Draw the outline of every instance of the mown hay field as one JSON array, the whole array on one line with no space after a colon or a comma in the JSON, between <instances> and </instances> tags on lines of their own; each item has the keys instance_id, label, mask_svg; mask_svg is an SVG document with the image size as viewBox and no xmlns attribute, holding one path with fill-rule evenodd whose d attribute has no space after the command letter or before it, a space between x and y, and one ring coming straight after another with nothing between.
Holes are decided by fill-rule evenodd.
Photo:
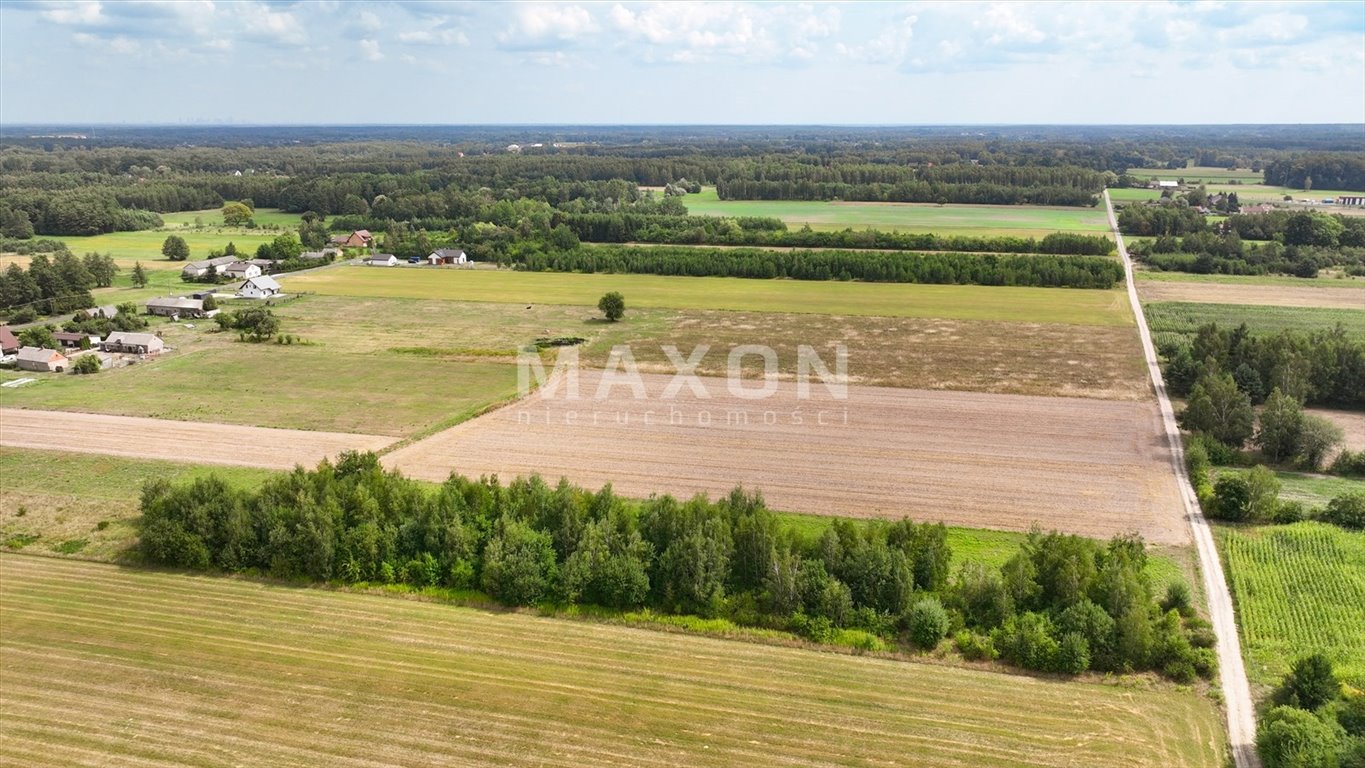
<instances>
[{"instance_id":1,"label":"mown hay field","mask_svg":"<svg viewBox=\"0 0 1365 768\"><path fill-rule=\"evenodd\" d=\"M1254 305L1260 307L1292 307L1355 310L1365 316L1365 283L1337 288L1323 288L1312 282L1302 285L1267 285L1157 281L1138 281L1139 294L1144 302L1182 302L1233 305Z\"/></svg>"},{"instance_id":2,"label":"mown hay field","mask_svg":"<svg viewBox=\"0 0 1365 768\"><path fill-rule=\"evenodd\" d=\"M1287 526L1238 527L1220 526L1215 529L1237 608L1248 672L1253 682L1266 686L1277 685L1295 659L1313 652L1324 652L1334 660L1341 675L1356 686L1365 686L1365 532L1351 532L1325 523L1305 522Z\"/></svg>"},{"instance_id":3,"label":"mown hay field","mask_svg":"<svg viewBox=\"0 0 1365 768\"><path fill-rule=\"evenodd\" d=\"M1059 681L769 646L339 592L285 588L236 579L190 576L23 555L0 555L0 608L6 630L0 637L1 755L23 766L299 765L718 766L738 765L1107 766L1153 765L1208 768L1223 765L1221 725L1212 702L1192 691Z\"/></svg>"},{"instance_id":4,"label":"mown hay field","mask_svg":"<svg viewBox=\"0 0 1365 768\"><path fill-rule=\"evenodd\" d=\"M1009 236L1041 238L1056 231L1106 235L1109 231L1103 207L1085 208L1073 207L871 202L720 200L714 187L706 187L701 193L686 195L682 200L690 214L729 217L767 217L781 219L794 229L809 225L814 230L869 229L982 237Z\"/></svg>"},{"instance_id":5,"label":"mown hay field","mask_svg":"<svg viewBox=\"0 0 1365 768\"><path fill-rule=\"evenodd\" d=\"M613 274L594 274L422 268L347 266L283 277L285 290L344 296L494 302L524 305L555 304L595 307L602 294L617 290L625 295L628 317L630 308L700 309L900 317L931 317L947 319L1119 326L1130 326L1134 323L1124 290L909 284Z\"/></svg>"},{"instance_id":6,"label":"mown hay field","mask_svg":"<svg viewBox=\"0 0 1365 768\"><path fill-rule=\"evenodd\" d=\"M1155 403L913 390L849 386L846 399L836 399L813 380L809 398L802 398L796 382L772 382L773 392L760 400L731 392L726 379L699 379L705 397L685 386L672 397L663 397L671 376L643 375L641 398L626 385L601 390L601 373L581 373L578 399L568 399L568 380L510 405L389 453L385 463L420 479L440 481L453 469L470 476L493 472L505 477L535 473L595 487L609 481L623 495L725 493L738 484L762 490L773 508L815 514L943 521L958 526L1023 531L1034 525L1103 538L1134 531L1158 544L1186 544L1189 537ZM763 386L747 382L748 396Z\"/></svg>"}]
</instances>

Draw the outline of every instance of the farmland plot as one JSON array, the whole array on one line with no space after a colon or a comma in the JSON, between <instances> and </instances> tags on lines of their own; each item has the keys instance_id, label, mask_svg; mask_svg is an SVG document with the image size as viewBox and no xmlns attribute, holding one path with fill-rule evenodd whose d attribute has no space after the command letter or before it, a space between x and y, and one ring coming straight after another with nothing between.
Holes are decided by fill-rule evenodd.
<instances>
[{"instance_id":1,"label":"farmland plot","mask_svg":"<svg viewBox=\"0 0 1365 768\"><path fill-rule=\"evenodd\" d=\"M1139 294L1144 302L1186 302L1233 305L1255 305L1263 307L1296 307L1365 310L1365 287L1322 288L1310 283L1300 286L1268 285L1234 285L1222 283L1138 281Z\"/></svg>"},{"instance_id":2,"label":"farmland plot","mask_svg":"<svg viewBox=\"0 0 1365 768\"><path fill-rule=\"evenodd\" d=\"M595 400L602 374L582 373L579 400L534 396L389 454L387 463L414 477L440 481L453 469L469 476L494 472L506 477L536 473L588 485L610 482L624 495L723 493L738 484L762 489L773 508L808 513L943 521L955 525L1025 531L1032 525L1103 537L1136 530L1155 543L1184 544L1189 539L1154 403L916 391L852 386L845 400L833 399L812 381L811 399L801 400L797 383L772 381L773 396L759 401L728 393L724 379L702 379L705 399L685 386L673 400L660 398L672 377L645 375L645 398L636 400L629 387L615 386Z\"/></svg>"},{"instance_id":3,"label":"farmland plot","mask_svg":"<svg viewBox=\"0 0 1365 768\"><path fill-rule=\"evenodd\" d=\"M240 580L139 571L68 560L2 554L0 561L0 664L1 756L25 766L116 765L325 765L688 766L781 765L1047 766L1213 768L1223 763L1218 715L1207 697L1166 686L1150 689L1061 681L841 655L328 591L276 587Z\"/></svg>"}]
</instances>

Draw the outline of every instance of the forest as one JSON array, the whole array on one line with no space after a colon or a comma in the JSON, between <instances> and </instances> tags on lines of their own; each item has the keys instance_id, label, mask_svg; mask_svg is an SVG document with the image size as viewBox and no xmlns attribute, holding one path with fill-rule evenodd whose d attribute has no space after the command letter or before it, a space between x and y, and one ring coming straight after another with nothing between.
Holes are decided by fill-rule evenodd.
<instances>
[{"instance_id":1,"label":"forest","mask_svg":"<svg viewBox=\"0 0 1365 768\"><path fill-rule=\"evenodd\" d=\"M701 496L685 501L659 495L637 504L617 497L608 485L596 493L561 481L555 487L534 476L504 485L494 478L471 480L455 475L435 488L383 469L373 454L347 453L334 462L275 476L256 491L240 491L214 476L178 484L156 479L143 487L139 551L147 561L170 566L311 580L479 590L505 605L582 604L625 610L647 606L666 613L728 618L737 623L790 631L817 642L829 642L839 629L850 628L912 648L931 650L949 638L964 656L1049 672L1154 670L1183 683L1214 674L1213 633L1193 613L1189 588L1177 583L1159 594L1146 575L1147 548L1138 537L1117 537L1107 544L1077 536L1034 531L1012 559L996 570L969 561L953 574L946 530L940 523L835 521L818 539L805 538L766 507L760 494L737 490L715 502Z\"/></svg>"}]
</instances>

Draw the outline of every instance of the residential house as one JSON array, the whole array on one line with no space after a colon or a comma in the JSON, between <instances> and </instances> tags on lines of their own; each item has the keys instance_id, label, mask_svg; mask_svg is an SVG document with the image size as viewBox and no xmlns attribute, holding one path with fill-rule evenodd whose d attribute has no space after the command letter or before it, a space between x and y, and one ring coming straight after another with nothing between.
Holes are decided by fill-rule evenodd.
<instances>
[{"instance_id":1,"label":"residential house","mask_svg":"<svg viewBox=\"0 0 1365 768\"><path fill-rule=\"evenodd\" d=\"M16 353L21 346L16 336L8 325L0 325L0 354L7 355Z\"/></svg>"},{"instance_id":2,"label":"residential house","mask_svg":"<svg viewBox=\"0 0 1365 768\"><path fill-rule=\"evenodd\" d=\"M136 354L158 354L164 351L164 341L155 334L132 332L113 332L101 343L101 349L106 352L116 352Z\"/></svg>"},{"instance_id":3,"label":"residential house","mask_svg":"<svg viewBox=\"0 0 1365 768\"><path fill-rule=\"evenodd\" d=\"M442 265L465 264L470 263L467 255L462 249L439 249L428 255L428 260L431 265Z\"/></svg>"},{"instance_id":4,"label":"residential house","mask_svg":"<svg viewBox=\"0 0 1365 768\"><path fill-rule=\"evenodd\" d=\"M52 334L54 339L63 349L78 349L82 348L82 339L86 339L88 343L86 348L97 347L102 342L99 336L76 332L57 331Z\"/></svg>"},{"instance_id":5,"label":"residential house","mask_svg":"<svg viewBox=\"0 0 1365 768\"><path fill-rule=\"evenodd\" d=\"M398 261L397 257L392 254L375 254L365 259L364 264L371 266L384 266L389 267L397 265Z\"/></svg>"},{"instance_id":6,"label":"residential house","mask_svg":"<svg viewBox=\"0 0 1365 768\"><path fill-rule=\"evenodd\" d=\"M234 279L247 279L260 276L263 270L258 266L248 261L240 261L228 265L222 270L222 274L226 277Z\"/></svg>"},{"instance_id":7,"label":"residential house","mask_svg":"<svg viewBox=\"0 0 1365 768\"><path fill-rule=\"evenodd\" d=\"M83 310L84 314L91 319L112 319L117 316L119 311L117 305L104 305Z\"/></svg>"},{"instance_id":8,"label":"residential house","mask_svg":"<svg viewBox=\"0 0 1365 768\"><path fill-rule=\"evenodd\" d=\"M247 262L254 265L261 269L261 274L270 274L275 270L276 262L269 259L251 259Z\"/></svg>"},{"instance_id":9,"label":"residential house","mask_svg":"<svg viewBox=\"0 0 1365 768\"><path fill-rule=\"evenodd\" d=\"M331 241L334 245L357 248L370 247L373 243L374 239L371 233L367 230L362 229L354 231L348 235L342 236L332 236Z\"/></svg>"},{"instance_id":10,"label":"residential house","mask_svg":"<svg viewBox=\"0 0 1365 768\"><path fill-rule=\"evenodd\" d=\"M244 281L238 289L237 294L238 298L255 299L261 299L273 297L279 295L281 291L281 286L274 278L267 276L256 276Z\"/></svg>"},{"instance_id":11,"label":"residential house","mask_svg":"<svg viewBox=\"0 0 1365 768\"><path fill-rule=\"evenodd\" d=\"M150 299L146 304L147 314L178 318L182 317L203 318L211 317L217 314L218 310L204 310L204 299L168 297Z\"/></svg>"},{"instance_id":12,"label":"residential house","mask_svg":"<svg viewBox=\"0 0 1365 768\"><path fill-rule=\"evenodd\" d=\"M63 372L69 363L69 359L57 350L35 347L22 347L18 352L17 365L20 370L47 372Z\"/></svg>"},{"instance_id":13,"label":"residential house","mask_svg":"<svg viewBox=\"0 0 1365 768\"><path fill-rule=\"evenodd\" d=\"M211 259L189 262L182 268L182 277L193 279L201 278L211 274L217 275L222 273L226 267L239 261L236 256L224 256Z\"/></svg>"}]
</instances>

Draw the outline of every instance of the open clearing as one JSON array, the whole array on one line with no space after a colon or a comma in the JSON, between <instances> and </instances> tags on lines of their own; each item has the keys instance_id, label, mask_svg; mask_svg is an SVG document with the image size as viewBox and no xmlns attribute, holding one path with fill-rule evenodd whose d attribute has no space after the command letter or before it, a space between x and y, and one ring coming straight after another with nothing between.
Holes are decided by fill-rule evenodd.
<instances>
[{"instance_id":1,"label":"open clearing","mask_svg":"<svg viewBox=\"0 0 1365 768\"><path fill-rule=\"evenodd\" d=\"M1350 309L1365 311L1365 287L1321 288L1311 285L1302 286L1233 284L1186 282L1138 281L1139 294L1144 302L1186 302L1224 304L1242 304L1262 306Z\"/></svg>"},{"instance_id":2,"label":"open clearing","mask_svg":"<svg viewBox=\"0 0 1365 768\"><path fill-rule=\"evenodd\" d=\"M370 355L342 353L315 346L242 343L222 334L168 324L152 327L165 330L168 344L179 351L152 360L90 376L39 374L39 382L5 392L0 401L6 406L152 417L164 419L403 437L438 424L453 423L515 393L516 367L498 363L442 360L392 354Z\"/></svg>"},{"instance_id":3,"label":"open clearing","mask_svg":"<svg viewBox=\"0 0 1365 768\"><path fill-rule=\"evenodd\" d=\"M1356 686L1365 686L1365 600L1365 532L1351 532L1324 523L1306 522L1287 526L1236 527L1220 525L1216 530L1237 605L1249 674L1255 682L1268 687L1277 684L1296 658L1318 650L1332 656L1341 675Z\"/></svg>"},{"instance_id":4,"label":"open clearing","mask_svg":"<svg viewBox=\"0 0 1365 768\"><path fill-rule=\"evenodd\" d=\"M310 765L694 765L1132 766L1221 766L1221 727L1211 702L1194 692L1057 681L841 655L344 593L270 586L241 580L140 571L68 560L3 554L0 558L0 598L6 630L0 638L0 706L5 713L0 752L25 765Z\"/></svg>"},{"instance_id":5,"label":"open clearing","mask_svg":"<svg viewBox=\"0 0 1365 768\"><path fill-rule=\"evenodd\" d=\"M1140 269L1135 272L1135 278L1139 284L1146 282L1185 282L1205 284L1252 285L1275 285L1297 287L1328 288L1365 288L1365 277L1349 276L1338 271L1322 270L1316 278L1302 278L1283 275L1237 275L1205 274L1159 271L1151 269Z\"/></svg>"},{"instance_id":6,"label":"open clearing","mask_svg":"<svg viewBox=\"0 0 1365 768\"><path fill-rule=\"evenodd\" d=\"M734 217L766 217L782 219L792 229L808 225L814 230L873 229L885 231L928 232L945 235L1041 237L1059 231L1101 235L1109 232L1103 207L1081 208L1038 206L812 201L719 200L714 187L706 187L701 193L687 195L681 199L691 215Z\"/></svg>"},{"instance_id":7,"label":"open clearing","mask_svg":"<svg viewBox=\"0 0 1365 768\"><path fill-rule=\"evenodd\" d=\"M381 436L235 426L134 417L28 410L6 407L0 409L0 446L45 449L212 464L288 469L297 464L308 466L346 450L378 450L394 442L392 438Z\"/></svg>"},{"instance_id":8,"label":"open clearing","mask_svg":"<svg viewBox=\"0 0 1365 768\"><path fill-rule=\"evenodd\" d=\"M1137 530L1155 544L1183 544L1189 540L1154 403L849 387L845 401L832 398L813 380L809 399L799 399L796 383L774 381L775 393L765 400L730 395L725 380L705 379L706 399L685 388L671 401L660 397L671 376L645 376L646 397L636 400L628 387L618 385L597 400L599 373L583 373L579 384L583 399L567 400L563 386L552 399L536 395L388 454L385 462L417 478L442 481L449 473L562 476L589 487L609 482L623 495L723 493L738 484L762 490L773 508L807 513L942 521L955 525L1020 531L1035 525L1099 537Z\"/></svg>"},{"instance_id":9,"label":"open clearing","mask_svg":"<svg viewBox=\"0 0 1365 768\"><path fill-rule=\"evenodd\" d=\"M1347 309L1268 306L1249 304L1223 304L1192 302L1160 302L1143 305L1153 334L1193 335L1200 326L1214 321L1221 327L1235 328L1244 322L1253 333L1270 334L1285 330L1305 332L1329 330L1340 324L1348 335L1355 338L1365 338L1365 309Z\"/></svg>"},{"instance_id":10,"label":"open clearing","mask_svg":"<svg viewBox=\"0 0 1365 768\"><path fill-rule=\"evenodd\" d=\"M329 295L495 302L529 305L558 304L594 307L605 292L622 291L628 308L635 307L757 311L899 317L935 317L948 319L1128 326L1134 322L1123 290L878 283L611 274L528 272L508 270L474 270L347 266L283 277L286 290L315 292Z\"/></svg>"}]
</instances>

